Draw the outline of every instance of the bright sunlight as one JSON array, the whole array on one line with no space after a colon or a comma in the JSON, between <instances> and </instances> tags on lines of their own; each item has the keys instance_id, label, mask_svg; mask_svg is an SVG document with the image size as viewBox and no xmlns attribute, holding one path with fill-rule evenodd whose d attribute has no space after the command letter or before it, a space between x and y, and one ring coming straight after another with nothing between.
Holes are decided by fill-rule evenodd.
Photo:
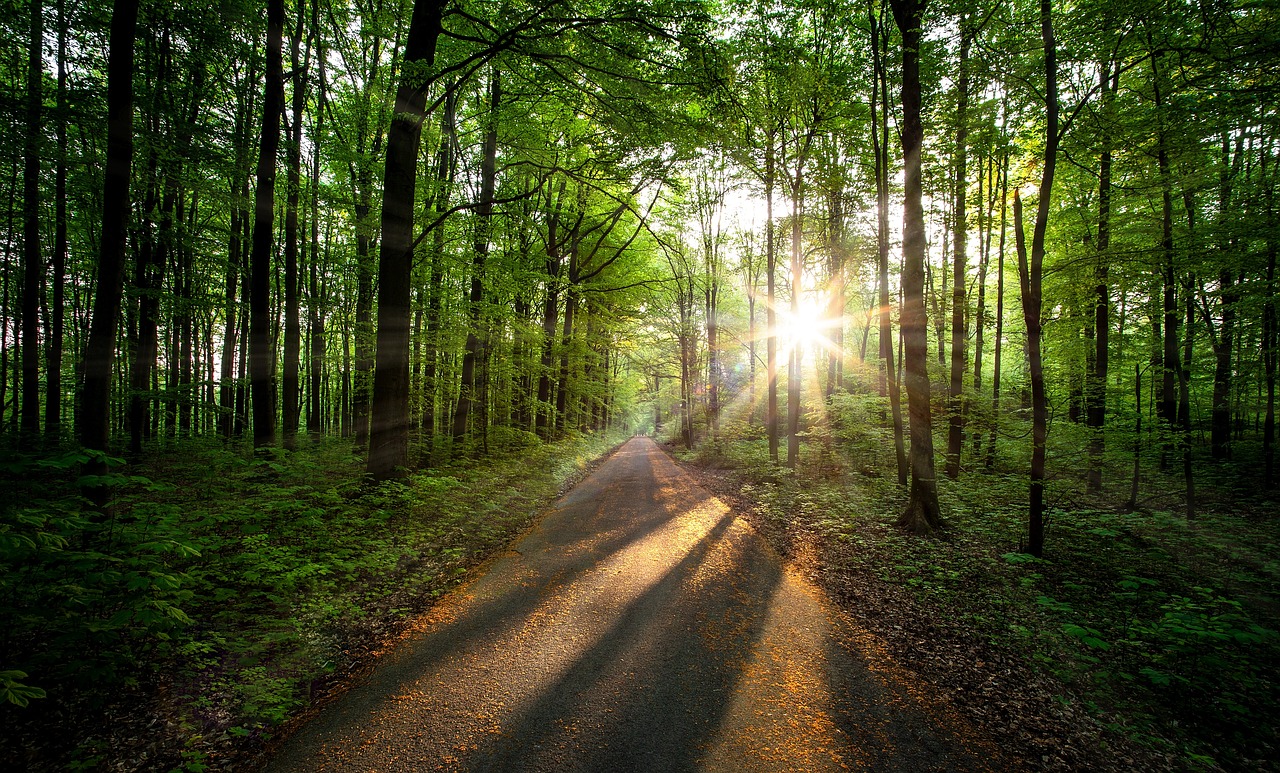
<instances>
[{"instance_id":1,"label":"bright sunlight","mask_svg":"<svg viewBox=\"0 0 1280 773\"><path fill-rule=\"evenodd\" d=\"M802 294L797 312L793 313L789 303L779 303L777 307L778 333L784 347L796 347L803 351L820 346L828 350L833 349L835 345L832 339L832 331L841 324L839 319L832 319L827 316L827 307L828 301L826 292L812 292Z\"/></svg>"}]
</instances>

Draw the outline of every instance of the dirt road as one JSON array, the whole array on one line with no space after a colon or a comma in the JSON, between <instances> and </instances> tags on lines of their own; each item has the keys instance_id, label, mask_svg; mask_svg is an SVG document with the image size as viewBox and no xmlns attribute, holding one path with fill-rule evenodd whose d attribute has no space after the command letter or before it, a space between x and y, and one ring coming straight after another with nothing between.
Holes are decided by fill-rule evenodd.
<instances>
[{"instance_id":1,"label":"dirt road","mask_svg":"<svg viewBox=\"0 0 1280 773\"><path fill-rule=\"evenodd\" d=\"M365 683L351 690L292 736L265 768L270 771L678 771L981 770L995 763L967 748L922 706L890 665L858 650L857 637L813 586L790 573L753 531L682 471L648 438L634 438L557 504L556 508L481 577L443 600Z\"/></svg>"}]
</instances>

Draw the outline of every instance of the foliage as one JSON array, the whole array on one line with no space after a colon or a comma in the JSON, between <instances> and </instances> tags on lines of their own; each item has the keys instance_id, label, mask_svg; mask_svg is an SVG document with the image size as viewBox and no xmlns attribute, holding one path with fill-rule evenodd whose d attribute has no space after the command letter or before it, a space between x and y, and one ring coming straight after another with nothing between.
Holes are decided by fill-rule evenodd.
<instances>
[{"instance_id":1,"label":"foliage","mask_svg":"<svg viewBox=\"0 0 1280 773\"><path fill-rule=\"evenodd\" d=\"M842 588L840 577L856 576L906 591L915 605L912 611L935 635L960 637L1009 654L1059 681L1062 696L1075 696L1102 728L1178 755L1182 765L1249 769L1271 758L1279 740L1266 718L1280 710L1280 688L1273 677L1280 658L1280 621L1274 613L1280 570L1280 534L1262 504L1223 490L1212 495L1222 504L1191 522L1167 512L1121 512L1089 505L1078 479L1060 476L1051 482L1050 549L1043 560L1023 553L1025 478L1000 471L970 471L959 482L939 481L948 527L939 539L908 538L891 526L906 495L891 480L892 462L881 434L879 397L837 394L829 405L834 453L810 443L797 470L770 467L762 441L735 434L701 446L689 455L700 464L732 469L742 479L742 496L790 551L804 534L819 540L818 555L841 563L820 565L814 572ZM1069 454L1071 440L1064 440L1051 454ZM848 610L854 617L870 612L855 605Z\"/></svg>"},{"instance_id":2,"label":"foliage","mask_svg":"<svg viewBox=\"0 0 1280 773\"><path fill-rule=\"evenodd\" d=\"M0 686L14 732L28 732L77 704L85 717L122 698L136 700L159 685L175 698L170 754L198 736L207 739L183 754L226 754L229 745L265 736L349 666L351 661L464 578L468 569L513 537L569 481L617 440L603 435L577 435L555 444L524 444L499 457L423 471L404 482L361 486L347 449L336 443L255 460L195 441L145 467L150 476L113 476L112 515L104 521L76 497L58 496L84 455L6 458L6 484L25 494L6 501L0 536L0 619L4 620L3 663ZM86 759L114 753L101 735L79 736L80 747L49 749L43 765L70 751ZM52 700L61 706L39 713L41 704Z\"/></svg>"}]
</instances>

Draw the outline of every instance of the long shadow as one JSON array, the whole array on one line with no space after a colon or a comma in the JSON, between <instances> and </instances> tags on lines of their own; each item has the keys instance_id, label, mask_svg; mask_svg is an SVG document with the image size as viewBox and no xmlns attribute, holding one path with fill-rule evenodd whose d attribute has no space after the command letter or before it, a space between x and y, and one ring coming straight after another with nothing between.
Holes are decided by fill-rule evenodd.
<instances>
[{"instance_id":1,"label":"long shadow","mask_svg":"<svg viewBox=\"0 0 1280 773\"><path fill-rule=\"evenodd\" d=\"M603 477L604 468L575 488L541 524L514 547L519 556L503 557L468 590L474 597L460 603L458 617L428 629L415 640L396 648L367 680L325 710L281 745L275 763L269 762L266 769L304 769L308 750L341 735L344 727L358 726L391 701L393 697L445 659L461 656L468 650L483 654L488 644L520 628L560 588L567 587L605 560L650 537L681 516L711 501L711 494L692 488L675 491L660 485L648 458L638 464L632 459L623 470ZM726 513L682 560L628 607L609 635L596 644L562 679L558 695L571 688L583 662L602 664L623 648L628 635L664 613L662 599L669 599L731 525L735 517ZM697 638L700 625L693 610L676 609L661 641L673 652L669 662L692 671L702 666L701 660L678 652L680 644ZM765 587L751 589L750 596L767 599L767 590L779 580L774 565L764 572ZM641 443L639 448L624 447L617 454L649 455ZM725 682L729 672L721 668L707 675L714 681ZM719 596L729 588L718 586L704 594ZM525 717L547 716L545 707Z\"/></svg>"},{"instance_id":2,"label":"long shadow","mask_svg":"<svg viewBox=\"0 0 1280 773\"><path fill-rule=\"evenodd\" d=\"M568 586L612 555L650 537L685 512L708 502L713 497L704 491L681 492L680 502L663 502L651 465L646 464L640 474L623 476L624 481L647 493L642 497L619 498L593 476L582 482L530 533L513 546L515 554L502 557L490 568L489 572L464 591L471 595L461 613L445 626L429 631L410 647L402 647L388 658L386 675L391 677L397 666L405 665L415 670L447 653L456 653L473 645L484 646L506 631L520 628L557 588ZM520 583L509 583L510 575L524 575ZM625 447L614 457L629 452ZM493 592L494 586L501 586L501 592Z\"/></svg>"},{"instance_id":3,"label":"long shadow","mask_svg":"<svg viewBox=\"0 0 1280 773\"><path fill-rule=\"evenodd\" d=\"M763 551L754 536L744 531L728 533L735 517L726 512L703 539L657 582L623 609L616 622L513 719L482 740L456 769L468 771L550 770L667 771L696 770L762 635L770 601L783 576L775 559Z\"/></svg>"}]
</instances>

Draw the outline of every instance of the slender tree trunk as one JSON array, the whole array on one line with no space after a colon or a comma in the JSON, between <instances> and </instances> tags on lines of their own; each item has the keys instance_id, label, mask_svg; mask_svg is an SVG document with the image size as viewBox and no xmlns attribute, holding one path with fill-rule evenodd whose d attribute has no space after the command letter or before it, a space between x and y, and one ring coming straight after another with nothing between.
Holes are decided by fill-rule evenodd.
<instances>
[{"instance_id":1,"label":"slender tree trunk","mask_svg":"<svg viewBox=\"0 0 1280 773\"><path fill-rule=\"evenodd\" d=\"M408 442L411 428L409 405L409 327L411 315L410 295L416 171L428 86L428 69L434 65L437 40L441 32L444 3L439 0L416 0L402 63L402 73L396 95L395 108L387 140L380 240L377 343L367 472L375 481L404 476L408 466Z\"/></svg>"},{"instance_id":2,"label":"slender tree trunk","mask_svg":"<svg viewBox=\"0 0 1280 773\"><path fill-rule=\"evenodd\" d=\"M1263 306L1263 360L1266 400L1265 417L1263 423L1263 486L1266 491L1273 490L1275 483L1276 387L1277 364L1280 359L1280 354L1277 350L1280 343L1280 333L1276 305L1276 272L1277 254L1280 250L1274 229L1269 229L1266 236L1267 265L1266 270L1266 301ZM1274 190L1275 182L1268 174L1268 154L1263 153L1260 174L1265 189L1267 222L1275 222Z\"/></svg>"},{"instance_id":3,"label":"slender tree trunk","mask_svg":"<svg viewBox=\"0 0 1280 773\"><path fill-rule=\"evenodd\" d=\"M1112 67L1110 61L1104 61L1100 78L1103 120L1108 122L1103 131L1103 148L1099 164L1099 194L1094 297L1093 312L1094 350L1086 376L1085 398L1087 407L1086 424L1090 431L1088 459L1087 484L1089 490L1096 493L1102 490L1102 459L1105 448L1106 385L1109 362L1110 295L1109 279L1111 222L1111 183L1113 154L1110 137L1110 125L1114 95L1118 87L1119 67Z\"/></svg>"},{"instance_id":4,"label":"slender tree trunk","mask_svg":"<svg viewBox=\"0 0 1280 773\"><path fill-rule=\"evenodd\" d=\"M1041 0L1040 7L1041 30L1045 56L1045 79L1046 124L1045 155L1029 263L1027 257L1022 216L1022 205L1019 193L1015 189L1014 206L1015 232L1018 252L1022 302L1027 333L1027 351L1032 394L1033 441L1030 477L1029 532L1027 552L1035 556L1043 555L1044 539L1044 487L1048 414L1041 347L1043 258L1045 253L1045 238L1054 178L1059 137L1059 113L1055 39L1051 16L1052 0Z\"/></svg>"},{"instance_id":5,"label":"slender tree trunk","mask_svg":"<svg viewBox=\"0 0 1280 773\"><path fill-rule=\"evenodd\" d=\"M107 161L104 175L102 225L93 315L85 354L84 387L79 430L81 443L88 449L106 452L109 447L110 409L110 389L114 368L115 341L122 300L129 213L129 194L133 149L133 96L134 46L139 4L136 0L115 0L109 36L107 68ZM106 470L105 462L98 458L85 466L89 474L103 474ZM106 490L96 489L89 492L99 505L105 504Z\"/></svg>"},{"instance_id":6,"label":"slender tree trunk","mask_svg":"<svg viewBox=\"0 0 1280 773\"><path fill-rule=\"evenodd\" d=\"M890 0L891 8L902 37L902 89L903 121L901 135L904 163L904 209L901 332L905 352L904 365L911 438L910 453L911 485L908 505L898 520L899 527L911 533L924 534L942 527L942 519L938 500L932 432L929 379L927 369L927 322L924 293L925 225L922 198L921 150L923 137L919 51L923 36L922 26L925 7L923 0Z\"/></svg>"},{"instance_id":7,"label":"slender tree trunk","mask_svg":"<svg viewBox=\"0 0 1280 773\"><path fill-rule=\"evenodd\" d=\"M981 395L983 386L983 358L985 354L985 328L987 323L986 286L988 280L994 203L994 151L986 159L986 164L979 177L978 199L980 206L978 213L979 246L980 252L978 272L974 338L973 394L975 398ZM975 459L980 455L983 436L981 431L971 431L972 451Z\"/></svg>"},{"instance_id":8,"label":"slender tree trunk","mask_svg":"<svg viewBox=\"0 0 1280 773\"><path fill-rule=\"evenodd\" d=\"M257 165L250 270L249 309L249 373L252 404L254 449L267 448L274 445L276 417L274 379L274 352L271 317L270 288L277 154L280 138L280 122L283 110L283 67L282 60L284 15L283 0L267 0L266 80L263 95L263 117Z\"/></svg>"},{"instance_id":9,"label":"slender tree trunk","mask_svg":"<svg viewBox=\"0 0 1280 773\"><path fill-rule=\"evenodd\" d=\"M791 260L790 264L791 282L791 314L793 320L799 319L799 309L803 290L802 259L802 222L804 205L802 171L804 165L802 160L797 160L796 178L792 182ZM795 467L798 462L799 450L799 429L801 406L801 368L803 352L800 340L793 340L790 345L787 393L788 414L787 425L787 466Z\"/></svg>"},{"instance_id":10,"label":"slender tree trunk","mask_svg":"<svg viewBox=\"0 0 1280 773\"><path fill-rule=\"evenodd\" d=\"M771 461L777 464L779 440L777 387L778 361L778 349L775 278L776 270L776 251L773 212L773 199L776 170L776 153L773 133L767 134L765 173L766 217L766 281L767 285L766 320L767 379L766 426Z\"/></svg>"},{"instance_id":11,"label":"slender tree trunk","mask_svg":"<svg viewBox=\"0 0 1280 773\"><path fill-rule=\"evenodd\" d=\"M827 378L823 394L829 401L843 380L845 289L845 278L843 190L836 186L827 192L828 230L830 264L830 276L827 289L828 298L824 324L830 326L831 333L828 337L831 345L826 351L827 367ZM867 314L860 359L864 361L871 314Z\"/></svg>"},{"instance_id":12,"label":"slender tree trunk","mask_svg":"<svg viewBox=\"0 0 1280 773\"><path fill-rule=\"evenodd\" d=\"M568 394L570 386L570 365L577 303L572 282L566 293L561 337L559 371L556 390L555 417L555 429L557 435L562 435L567 426L567 416Z\"/></svg>"},{"instance_id":13,"label":"slender tree trunk","mask_svg":"<svg viewBox=\"0 0 1280 773\"><path fill-rule=\"evenodd\" d=\"M484 361L483 346L488 337L482 329L486 323L483 308L485 301L485 274L490 245L491 224L497 173L497 144L498 112L501 100L501 74L495 68L491 75L489 117L483 140L481 170L481 188L476 210L477 221L468 307L468 330L463 359L461 388L453 420L452 434L455 456L460 452L473 404L486 399L484 393L478 389L483 380L476 372L477 364Z\"/></svg>"},{"instance_id":14,"label":"slender tree trunk","mask_svg":"<svg viewBox=\"0 0 1280 773\"><path fill-rule=\"evenodd\" d=\"M327 99L325 60L327 52L320 43L317 58L319 70L318 93L314 130L317 141L313 143L310 175L311 201L311 260L309 266L309 299L308 304L309 326L309 397L307 417L307 431L313 440L319 440L324 431L323 391L324 385L324 365L326 348L325 325L325 306L327 291L321 289L319 265L321 257L319 190L320 186L320 143L318 139L323 136L325 111ZM312 2L312 29L319 31L319 2ZM328 235L326 230L326 250L325 263L327 274L328 257L327 253Z\"/></svg>"},{"instance_id":15,"label":"slender tree trunk","mask_svg":"<svg viewBox=\"0 0 1280 773\"><path fill-rule=\"evenodd\" d=\"M1178 346L1179 307L1177 301L1177 281L1175 265L1173 226L1172 179L1170 164L1167 131L1163 124L1163 93L1157 53L1152 52L1151 58L1155 107L1160 124L1157 140L1157 162L1161 183L1162 206L1161 269L1163 284L1163 334L1161 368L1161 397L1157 405L1160 417L1171 427L1177 424L1177 378L1180 370Z\"/></svg>"},{"instance_id":16,"label":"slender tree trunk","mask_svg":"<svg viewBox=\"0 0 1280 773\"><path fill-rule=\"evenodd\" d=\"M445 236L442 222L433 232L430 265L430 279L425 323L426 331L426 349L423 378L425 395L422 425L427 437L423 453L423 462L429 464L434 451L437 423L439 396L439 370L441 349L439 332L441 321L444 287L445 259ZM456 116L456 95L452 82L446 86L441 123L441 141L437 151L436 168L436 188L432 195L436 219L442 218L449 205L455 171L454 150L457 143Z\"/></svg>"},{"instance_id":17,"label":"slender tree trunk","mask_svg":"<svg viewBox=\"0 0 1280 773\"><path fill-rule=\"evenodd\" d=\"M24 148L23 198L24 278L22 296L22 310L21 365L22 369L21 442L29 447L36 443L40 434L39 363L39 319L40 291L45 271L39 236L40 212L39 186L41 166L39 153L43 96L43 0L32 0L28 60L27 97L27 127Z\"/></svg>"},{"instance_id":18,"label":"slender tree trunk","mask_svg":"<svg viewBox=\"0 0 1280 773\"><path fill-rule=\"evenodd\" d=\"M546 268L547 278L543 305L542 328L542 349L540 359L537 414L535 422L535 429L544 441L551 439L552 419L551 395L552 381L551 376L554 359L554 347L556 324L558 317L559 278L561 267L558 238L559 224L559 215L553 211L548 216Z\"/></svg>"},{"instance_id":19,"label":"slender tree trunk","mask_svg":"<svg viewBox=\"0 0 1280 773\"><path fill-rule=\"evenodd\" d=\"M966 370L966 347L968 335L966 313L967 242L968 234L967 209L967 155L969 82L968 57L973 37L966 16L959 21L961 33L958 69L955 156L955 177L953 250L952 307L950 380L948 398L949 427L947 459L945 473L951 479L957 479L960 472L965 426L963 411L963 383Z\"/></svg>"},{"instance_id":20,"label":"slender tree trunk","mask_svg":"<svg viewBox=\"0 0 1280 773\"><path fill-rule=\"evenodd\" d=\"M57 80L55 133L57 145L55 180L55 234L53 250L52 300L50 333L47 343L45 433L48 443L55 444L60 441L62 418L62 365L65 329L65 286L68 249L67 214L67 158L68 154L67 125L69 119L67 103L67 73L66 68L68 29L64 0L58 0L57 10L58 18Z\"/></svg>"},{"instance_id":21,"label":"slender tree trunk","mask_svg":"<svg viewBox=\"0 0 1280 773\"><path fill-rule=\"evenodd\" d=\"M1004 283L1007 222L1008 178L1009 156L1006 151L1002 165L1000 235L997 256L997 299L994 334L992 388L992 409L991 422L985 466L989 470L994 468L1000 413L1000 404L1002 367L1004 310Z\"/></svg>"},{"instance_id":22,"label":"slender tree trunk","mask_svg":"<svg viewBox=\"0 0 1280 773\"><path fill-rule=\"evenodd\" d=\"M1232 240L1224 238L1219 248L1223 261L1218 275L1221 316L1220 330L1213 346L1215 362L1211 432L1211 450L1213 459L1222 460L1231 458L1231 405L1233 374L1232 352L1236 343L1235 328L1238 291L1235 285L1235 268L1231 265L1234 255ZM1222 137L1222 168L1220 173L1219 220L1225 223L1232 215L1233 192L1232 181L1239 171L1243 155L1243 137L1238 138L1234 164L1231 160L1231 149L1229 136ZM1213 321L1205 320L1211 327Z\"/></svg>"},{"instance_id":23,"label":"slender tree trunk","mask_svg":"<svg viewBox=\"0 0 1280 773\"><path fill-rule=\"evenodd\" d=\"M311 53L311 38L307 38L305 54L300 56L299 50L304 32L306 13L305 3L297 3L297 20L291 42L292 75L291 118L288 133L284 249L285 256L284 283L284 300L285 322L281 388L282 410L282 445L289 450L295 450L301 411L301 384L300 375L301 343L299 253L299 205L301 193L302 126L307 90L307 75Z\"/></svg>"},{"instance_id":24,"label":"slender tree trunk","mask_svg":"<svg viewBox=\"0 0 1280 773\"><path fill-rule=\"evenodd\" d=\"M899 485L906 487L908 483L908 468L904 439L900 391L895 364L889 282L889 154L887 124L889 105L885 56L888 36L882 16L869 12L872 34L873 78L871 101L871 128L875 167L877 198L877 279L879 298L879 354L884 363L884 391L889 398L894 437L896 469ZM876 111L877 100L881 108L878 117Z\"/></svg>"},{"instance_id":25,"label":"slender tree trunk","mask_svg":"<svg viewBox=\"0 0 1280 773\"><path fill-rule=\"evenodd\" d=\"M1190 400L1190 393L1189 389L1194 335L1194 295L1188 285L1184 295L1185 305L1184 335L1183 348L1179 373L1179 415L1181 434L1180 443L1181 447L1186 501L1186 518L1191 519L1196 517L1196 496L1192 458Z\"/></svg>"},{"instance_id":26,"label":"slender tree trunk","mask_svg":"<svg viewBox=\"0 0 1280 773\"><path fill-rule=\"evenodd\" d=\"M1133 448L1133 461L1129 497L1124 509L1130 512L1136 509L1139 491L1141 467L1142 439L1143 394L1142 389L1142 368L1139 363L1135 363L1134 397L1135 401L1135 416Z\"/></svg>"}]
</instances>

